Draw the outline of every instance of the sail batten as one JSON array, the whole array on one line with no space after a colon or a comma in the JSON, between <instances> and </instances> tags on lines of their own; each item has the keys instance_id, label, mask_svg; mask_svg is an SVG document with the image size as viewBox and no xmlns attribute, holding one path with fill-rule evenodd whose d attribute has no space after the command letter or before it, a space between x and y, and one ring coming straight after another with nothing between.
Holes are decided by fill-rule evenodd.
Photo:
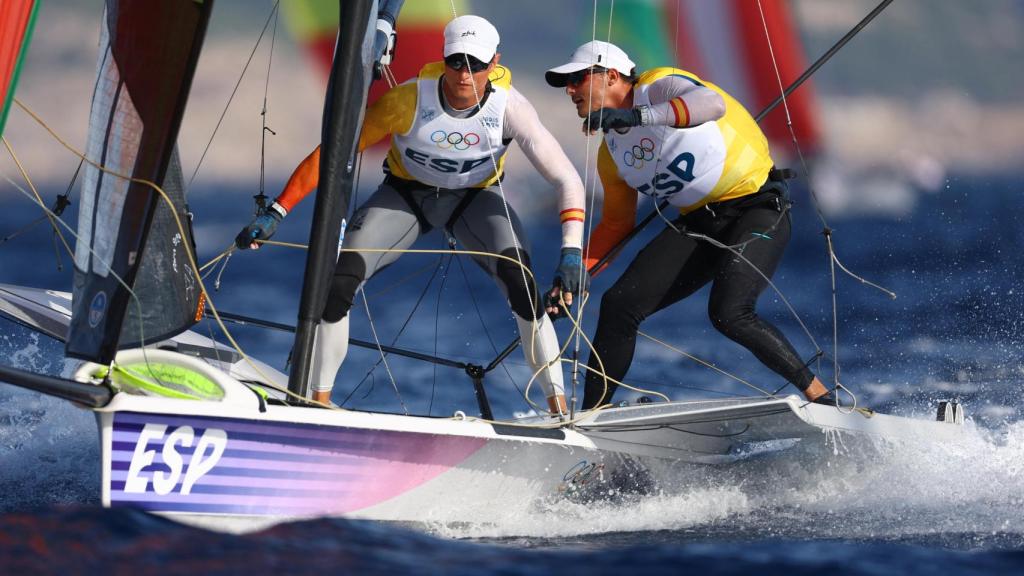
<instances>
[{"instance_id":1,"label":"sail batten","mask_svg":"<svg viewBox=\"0 0 1024 576\"><path fill-rule=\"evenodd\" d=\"M193 245L185 201L185 191L175 145L213 0L185 2L178 0L106 0L86 155L105 169L87 166L83 180L79 219L79 242L76 246L73 307L66 353L71 356L109 364L118 348L132 347L173 336L195 323L202 298L188 255ZM173 208L150 186L142 180L161 184Z\"/></svg>"}]
</instances>

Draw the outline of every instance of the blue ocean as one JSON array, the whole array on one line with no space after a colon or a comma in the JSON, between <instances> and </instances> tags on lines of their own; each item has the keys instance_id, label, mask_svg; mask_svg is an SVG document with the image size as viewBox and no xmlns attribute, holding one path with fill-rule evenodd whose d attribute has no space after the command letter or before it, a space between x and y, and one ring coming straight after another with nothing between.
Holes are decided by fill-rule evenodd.
<instances>
[{"instance_id":1,"label":"blue ocean","mask_svg":"<svg viewBox=\"0 0 1024 576\"><path fill-rule=\"evenodd\" d=\"M99 450L94 419L88 411L13 387L0 385L0 571L8 573L87 573L113 570L136 573L480 573L529 574L580 570L593 575L634 571L748 574L1019 573L1024 559L1024 372L1020 350L1024 329L1024 230L1018 177L953 176L938 191L917 194L904 209L827 214L822 223L805 188L794 187L793 238L771 288L761 298L759 312L777 324L827 383L836 377L857 395L858 403L882 412L933 419L938 400L959 400L966 409L968 440L961 445L882 445L866 454L834 442L825 450L800 450L746 460L737 466L709 467L680 490L613 502L557 505L509 518L495 500L491 523L408 527L329 518L292 523L245 535L212 533L132 510L103 510L99 505ZM516 337L515 325L499 291L470 259L443 254L409 255L371 281L353 308L353 337L484 366ZM335 387L334 402L362 409L442 415L475 410L471 380L454 369L353 348ZM206 281L218 310L294 325L305 253L274 246L232 255L224 267L211 266ZM710 326L706 289L646 321L643 331L764 389L775 390L785 383ZM745 385L650 340L641 340L628 382L679 399L754 394ZM42 223L0 244L0 283L69 290L71 261ZM201 264L219 254L252 215L251 190L196 190L190 196ZM0 358L5 364L58 374L65 370L60 344L1 319ZM536 272L543 286L550 282L559 242L555 210L537 208L522 189L513 200L527 220ZM484 380L498 418L529 410L516 387L525 382L526 365L518 350ZM228 325L243 350L283 370L292 338L288 332ZM592 286L592 299L584 309L584 329L592 335L600 296L640 246L664 225L654 222ZM0 236L7 236L39 215L25 199L5 205ZM275 239L306 243L312 201L288 217ZM823 232L826 222L841 266L897 294L895 299L836 268L835 291ZM446 240L435 231L416 248L447 248ZM204 321L195 330L223 340L216 327ZM371 190L375 175L363 175L362 200ZM641 394L622 390L616 398L630 400ZM558 329L565 338L570 328L563 320Z\"/></svg>"}]
</instances>

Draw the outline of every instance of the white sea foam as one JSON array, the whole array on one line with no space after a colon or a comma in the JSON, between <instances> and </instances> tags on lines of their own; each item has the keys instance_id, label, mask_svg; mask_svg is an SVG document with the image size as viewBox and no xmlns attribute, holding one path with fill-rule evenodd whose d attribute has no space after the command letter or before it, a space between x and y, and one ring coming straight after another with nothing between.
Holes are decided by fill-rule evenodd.
<instances>
[{"instance_id":1,"label":"white sea foam","mask_svg":"<svg viewBox=\"0 0 1024 576\"><path fill-rule=\"evenodd\" d=\"M524 507L496 522L431 527L439 535L463 538L562 538L590 534L640 531L679 530L716 534L789 535L846 538L891 538L945 532L1024 533L1024 519L1019 512L1024 499L1024 422L1015 422L996 430L978 429L968 423L963 443L956 444L895 443L828 433L822 442L804 441L791 450L758 455L731 465L680 469L678 480L656 494L614 503L585 504L562 501L538 507Z\"/></svg>"}]
</instances>

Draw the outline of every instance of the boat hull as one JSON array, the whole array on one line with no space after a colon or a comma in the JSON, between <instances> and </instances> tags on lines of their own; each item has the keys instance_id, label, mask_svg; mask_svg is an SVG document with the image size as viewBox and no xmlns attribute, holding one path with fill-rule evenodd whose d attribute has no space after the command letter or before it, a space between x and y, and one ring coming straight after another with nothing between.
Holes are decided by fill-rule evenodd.
<instances>
[{"instance_id":1,"label":"boat hull","mask_svg":"<svg viewBox=\"0 0 1024 576\"><path fill-rule=\"evenodd\" d=\"M404 522L500 522L503 515L516 514L553 498L588 498L613 491L643 489L646 479L634 473L644 466L628 455L597 449L593 442L577 431L494 424L481 421L400 416L267 405L266 411L226 410L224 405L215 405L216 414L203 414L209 403L119 395L98 417L103 457L103 505L113 507L134 507L207 526L230 529L252 529L283 520L326 515Z\"/></svg>"}]
</instances>

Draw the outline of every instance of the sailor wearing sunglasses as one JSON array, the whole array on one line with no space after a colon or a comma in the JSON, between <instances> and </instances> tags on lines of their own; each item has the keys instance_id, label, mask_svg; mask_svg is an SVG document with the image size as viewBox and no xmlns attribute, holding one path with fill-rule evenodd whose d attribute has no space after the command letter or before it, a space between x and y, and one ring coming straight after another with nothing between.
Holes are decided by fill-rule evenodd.
<instances>
[{"instance_id":1,"label":"sailor wearing sunglasses","mask_svg":"<svg viewBox=\"0 0 1024 576\"><path fill-rule=\"evenodd\" d=\"M454 19L445 27L444 61L426 65L415 78L391 89L367 110L359 144L360 151L390 135L384 182L356 213L348 227L343 246L351 250L340 255L322 320L315 361L319 371L313 385L316 400L328 401L338 371L348 351L349 311L357 289L377 271L393 262L422 235L437 227L465 249L502 257L473 256L478 265L496 280L514 312L527 360L543 389L552 413L566 414L558 341L532 274L526 239L519 219L511 206L506 207L500 183L509 145L515 140L536 169L557 191L562 230L561 261L555 276L568 305L586 284L581 255L585 193L579 176L554 137L540 122L535 109L511 84L511 72L499 64L499 32L484 18L466 15ZM258 247L254 240L270 238L281 219L319 183L319 146L299 165L269 211L244 229L235 241L239 248ZM359 249L391 249L396 251L359 253Z\"/></svg>"}]
</instances>

